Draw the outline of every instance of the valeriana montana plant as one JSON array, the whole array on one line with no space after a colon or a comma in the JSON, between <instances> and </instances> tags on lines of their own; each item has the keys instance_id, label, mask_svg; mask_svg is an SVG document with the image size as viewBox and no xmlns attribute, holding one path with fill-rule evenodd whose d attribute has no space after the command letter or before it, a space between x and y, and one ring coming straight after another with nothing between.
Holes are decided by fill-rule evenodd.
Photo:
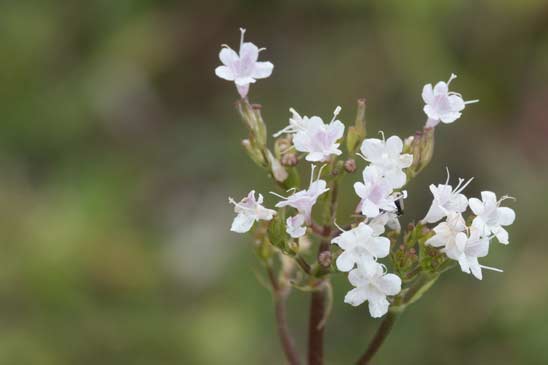
<instances>
[{"instance_id":1,"label":"valeriana montana plant","mask_svg":"<svg viewBox=\"0 0 548 365\"><path fill-rule=\"evenodd\" d=\"M301 360L286 319L286 300L292 288L310 293L308 364L314 365L323 364L323 337L333 298L330 277L335 274L347 275L349 286L344 298L335 298L352 306L367 305L371 316L382 319L377 332L366 350L357 360L357 364L367 364L385 340L398 316L425 293L444 272L455 267L481 281L484 269L499 272L503 271L483 265L479 261L489 253L491 242L510 243L506 227L514 222L515 214L511 208L500 206L509 196L498 198L492 191L483 191L480 198L467 198L463 191L473 181L460 178L454 187L447 168L447 180L443 183L429 185L432 202L427 212L405 228L401 228L398 218L403 212L403 201L407 196L407 184L429 164L433 154L435 129L439 123L452 124L460 118L466 105L478 100L464 101L463 96L448 89L456 75L452 74L447 82L425 85L421 92L427 121L422 129L403 141L400 137L374 133L375 138L366 138L365 99L358 99L355 122L347 126L337 118L341 109L338 105L327 123L319 116L305 116L290 108L289 125L273 135L274 142L268 143L267 127L261 115L261 106L250 102L248 95L250 85L258 79L267 78L273 70L273 63L257 60L264 49L242 39L246 30L242 29L239 53L224 45L219 54L222 65L214 71L219 78L234 82L241 97L237 102L237 108L249 134L241 143L250 158L271 176L278 192L269 192L279 201L272 207L264 207L263 195L252 190L240 201L229 198L236 214L230 230L237 233L252 232L252 241L258 256L265 268L274 299L277 327L285 356L289 364L300 364ZM337 212L338 201L344 194L355 200L355 210L346 212ZM355 181L353 190L345 191L339 188L340 182L346 175ZM311 175L307 182L300 182L300 175ZM343 214L348 218L336 222Z\"/></svg>"}]
</instances>

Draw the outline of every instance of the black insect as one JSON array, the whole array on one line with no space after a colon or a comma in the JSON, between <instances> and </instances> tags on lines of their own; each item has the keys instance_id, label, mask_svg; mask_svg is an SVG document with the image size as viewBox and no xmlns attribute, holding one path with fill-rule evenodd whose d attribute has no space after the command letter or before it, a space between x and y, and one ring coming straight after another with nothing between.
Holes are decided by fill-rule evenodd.
<instances>
[{"instance_id":1,"label":"black insect","mask_svg":"<svg viewBox=\"0 0 548 365\"><path fill-rule=\"evenodd\" d=\"M397 208L397 215L400 216L404 214L404 206L403 197L400 197L399 199L395 201L395 204Z\"/></svg>"}]
</instances>

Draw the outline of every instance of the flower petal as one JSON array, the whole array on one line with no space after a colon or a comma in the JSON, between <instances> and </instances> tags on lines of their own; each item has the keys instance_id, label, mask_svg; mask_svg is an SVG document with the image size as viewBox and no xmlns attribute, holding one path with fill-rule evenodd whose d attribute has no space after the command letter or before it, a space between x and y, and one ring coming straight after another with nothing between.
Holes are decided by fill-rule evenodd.
<instances>
[{"instance_id":1,"label":"flower petal","mask_svg":"<svg viewBox=\"0 0 548 365\"><path fill-rule=\"evenodd\" d=\"M394 274L387 274L380 278L378 283L379 287L383 290L384 294L389 295L397 295L401 290L401 285L402 283L401 278Z\"/></svg>"},{"instance_id":2,"label":"flower petal","mask_svg":"<svg viewBox=\"0 0 548 365\"><path fill-rule=\"evenodd\" d=\"M252 75L253 78L257 79L261 79L269 77L272 73L274 65L270 62L256 62L255 65Z\"/></svg>"},{"instance_id":3,"label":"flower petal","mask_svg":"<svg viewBox=\"0 0 548 365\"><path fill-rule=\"evenodd\" d=\"M219 52L219 57L222 63L227 66L232 66L239 58L238 54L233 50L231 48L225 47Z\"/></svg>"},{"instance_id":4,"label":"flower petal","mask_svg":"<svg viewBox=\"0 0 548 365\"><path fill-rule=\"evenodd\" d=\"M513 209L506 207L498 207L497 210L498 222L503 226L511 225L514 222L515 218L515 213Z\"/></svg>"},{"instance_id":5,"label":"flower petal","mask_svg":"<svg viewBox=\"0 0 548 365\"><path fill-rule=\"evenodd\" d=\"M337 257L336 264L338 270L343 272L347 272L353 269L355 263L355 259L354 254L349 251L343 251L343 253Z\"/></svg>"},{"instance_id":6,"label":"flower petal","mask_svg":"<svg viewBox=\"0 0 548 365\"><path fill-rule=\"evenodd\" d=\"M434 102L434 96L433 91L432 84L425 84L422 91L422 97L423 101L427 104L430 104Z\"/></svg>"},{"instance_id":7,"label":"flower petal","mask_svg":"<svg viewBox=\"0 0 548 365\"><path fill-rule=\"evenodd\" d=\"M345 295L344 302L353 306L357 306L361 304L367 300L367 293L364 289L360 288L355 288L351 290Z\"/></svg>"},{"instance_id":8,"label":"flower petal","mask_svg":"<svg viewBox=\"0 0 548 365\"><path fill-rule=\"evenodd\" d=\"M237 233L244 233L249 231L253 224L255 220L254 217L246 215L242 213L240 213L234 219L230 230Z\"/></svg>"},{"instance_id":9,"label":"flower petal","mask_svg":"<svg viewBox=\"0 0 548 365\"><path fill-rule=\"evenodd\" d=\"M219 78L230 81L234 81L234 75L231 69L227 66L219 66L215 69L215 73Z\"/></svg>"}]
</instances>

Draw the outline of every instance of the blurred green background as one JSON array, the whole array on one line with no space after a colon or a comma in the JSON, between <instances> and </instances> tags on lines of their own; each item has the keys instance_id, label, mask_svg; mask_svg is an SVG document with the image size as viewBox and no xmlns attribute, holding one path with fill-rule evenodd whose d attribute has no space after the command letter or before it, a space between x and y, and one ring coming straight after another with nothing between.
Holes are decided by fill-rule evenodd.
<instances>
[{"instance_id":1,"label":"blurred green background","mask_svg":"<svg viewBox=\"0 0 548 365\"><path fill-rule=\"evenodd\" d=\"M271 190L267 177L248 160L238 142L246 133L232 105L238 96L233 85L213 76L222 42L237 47L240 25L248 28L247 39L268 49L260 56L275 63L273 77L251 86L250 99L261 104L271 132L286 125L291 105L304 114L329 118L336 104L344 107L340 117L348 125L354 118L356 98L367 97L370 136L380 129L403 137L413 134L425 122L420 95L423 84L447 79L452 71L460 76L451 84L467 98L482 101L467 108L458 123L438 127L435 156L429 168L410 185L406 217L422 217L431 199L427 184L445 181L445 166L449 166L454 177L477 177L467 190L470 196L484 189L515 196L516 223L510 229L511 245L495 245L485 264L504 268L504 274L487 272L482 282L455 270L444 276L422 300L405 313L376 360L376 364L548 364L548 247L546 237L548 210L548 4L545 0L415 1L201 1L105 0L87 1L4 1L0 3L0 364L282 364L269 293L255 279L260 269L248 237L228 232L233 215L226 196L241 197L252 187L264 193ZM335 308L327 327L327 364L349 364L363 351L379 321L369 318L366 305L355 309L341 302L350 285L344 280L335 280ZM300 348L304 349L308 296L295 291L290 300L290 318ZM352 205L351 179L347 179L347 201L343 211Z\"/></svg>"}]
</instances>

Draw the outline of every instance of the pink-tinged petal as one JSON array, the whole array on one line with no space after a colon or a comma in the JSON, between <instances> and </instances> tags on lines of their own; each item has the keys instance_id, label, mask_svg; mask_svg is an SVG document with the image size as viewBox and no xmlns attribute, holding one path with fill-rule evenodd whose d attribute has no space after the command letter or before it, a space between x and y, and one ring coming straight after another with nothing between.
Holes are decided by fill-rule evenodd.
<instances>
[{"instance_id":1,"label":"pink-tinged petal","mask_svg":"<svg viewBox=\"0 0 548 365\"><path fill-rule=\"evenodd\" d=\"M261 79L269 77L272 73L274 65L270 62L256 62L255 65L254 70L252 74L252 77L256 79Z\"/></svg>"},{"instance_id":2,"label":"pink-tinged petal","mask_svg":"<svg viewBox=\"0 0 548 365\"><path fill-rule=\"evenodd\" d=\"M255 220L253 217L240 213L235 218L233 222L230 230L237 233L244 233L249 231L253 224Z\"/></svg>"},{"instance_id":3,"label":"pink-tinged petal","mask_svg":"<svg viewBox=\"0 0 548 365\"><path fill-rule=\"evenodd\" d=\"M468 239L465 233L461 232L459 232L455 237L455 243L457 248L460 252L464 252L467 242Z\"/></svg>"},{"instance_id":4,"label":"pink-tinged petal","mask_svg":"<svg viewBox=\"0 0 548 365\"><path fill-rule=\"evenodd\" d=\"M215 73L219 78L230 81L234 81L234 75L232 71L229 67L225 66L219 66L215 69Z\"/></svg>"},{"instance_id":5,"label":"pink-tinged petal","mask_svg":"<svg viewBox=\"0 0 548 365\"><path fill-rule=\"evenodd\" d=\"M497 213L498 221L500 225L505 226L513 224L513 223L515 219L515 213L513 209L506 207L501 207L497 208Z\"/></svg>"},{"instance_id":6,"label":"pink-tinged petal","mask_svg":"<svg viewBox=\"0 0 548 365\"><path fill-rule=\"evenodd\" d=\"M244 42L240 48L239 56L241 61L247 63L254 63L258 60L259 51L258 47L252 43L248 42Z\"/></svg>"},{"instance_id":7,"label":"pink-tinged petal","mask_svg":"<svg viewBox=\"0 0 548 365\"><path fill-rule=\"evenodd\" d=\"M476 198L470 198L469 201L469 205L473 213L477 216L477 215L481 215L483 213L484 209L483 203L478 199Z\"/></svg>"},{"instance_id":8,"label":"pink-tinged petal","mask_svg":"<svg viewBox=\"0 0 548 365\"><path fill-rule=\"evenodd\" d=\"M242 98L245 98L247 96L249 89L249 84L241 85L236 84L236 89L237 87L238 92Z\"/></svg>"},{"instance_id":9,"label":"pink-tinged petal","mask_svg":"<svg viewBox=\"0 0 548 365\"><path fill-rule=\"evenodd\" d=\"M239 58L236 52L229 48L225 47L219 52L219 57L221 61L224 65L231 66L236 62Z\"/></svg>"},{"instance_id":10,"label":"pink-tinged petal","mask_svg":"<svg viewBox=\"0 0 548 365\"><path fill-rule=\"evenodd\" d=\"M379 281L379 287L383 289L382 290L385 295L397 295L401 290L401 286L402 282L401 280L397 275L393 274L387 274L380 278Z\"/></svg>"},{"instance_id":11,"label":"pink-tinged petal","mask_svg":"<svg viewBox=\"0 0 548 365\"><path fill-rule=\"evenodd\" d=\"M386 145L388 152L395 155L401 153L403 149L403 143L401 139L397 136L390 136L386 141Z\"/></svg>"},{"instance_id":12,"label":"pink-tinged petal","mask_svg":"<svg viewBox=\"0 0 548 365\"><path fill-rule=\"evenodd\" d=\"M255 83L255 79L254 79L250 77L241 77L237 76L234 80L238 87L239 86L249 86L250 83Z\"/></svg>"},{"instance_id":13,"label":"pink-tinged petal","mask_svg":"<svg viewBox=\"0 0 548 365\"><path fill-rule=\"evenodd\" d=\"M444 95L448 93L448 86L445 82L441 81L434 86L434 87L433 91L434 95Z\"/></svg>"},{"instance_id":14,"label":"pink-tinged petal","mask_svg":"<svg viewBox=\"0 0 548 365\"><path fill-rule=\"evenodd\" d=\"M475 217L472 223L472 226L476 228L485 235L489 234L489 231L483 219L479 216L477 217Z\"/></svg>"},{"instance_id":15,"label":"pink-tinged petal","mask_svg":"<svg viewBox=\"0 0 548 365\"><path fill-rule=\"evenodd\" d=\"M428 104L423 107L423 110L428 117L434 121L438 121L440 120L440 116L436 108ZM433 123L428 127L432 127L436 125L437 124Z\"/></svg>"},{"instance_id":16,"label":"pink-tinged petal","mask_svg":"<svg viewBox=\"0 0 548 365\"><path fill-rule=\"evenodd\" d=\"M458 112L462 111L465 107L464 101L463 101L462 97L461 97L457 95L450 95L448 98L449 104L452 111Z\"/></svg>"},{"instance_id":17,"label":"pink-tinged petal","mask_svg":"<svg viewBox=\"0 0 548 365\"><path fill-rule=\"evenodd\" d=\"M363 303L367 300L367 292L363 289L356 288L351 290L345 295L344 302L353 306L357 306Z\"/></svg>"},{"instance_id":18,"label":"pink-tinged petal","mask_svg":"<svg viewBox=\"0 0 548 365\"><path fill-rule=\"evenodd\" d=\"M439 119L433 119L429 117L425 125L426 128L433 128L439 124Z\"/></svg>"},{"instance_id":19,"label":"pink-tinged petal","mask_svg":"<svg viewBox=\"0 0 548 365\"><path fill-rule=\"evenodd\" d=\"M356 193L359 197L363 199L367 198L367 190L365 186L362 182L356 182L354 185L354 189Z\"/></svg>"},{"instance_id":20,"label":"pink-tinged petal","mask_svg":"<svg viewBox=\"0 0 548 365\"><path fill-rule=\"evenodd\" d=\"M423 101L427 104L430 104L434 102L434 96L433 91L432 84L425 84L422 91L422 97Z\"/></svg>"},{"instance_id":21,"label":"pink-tinged petal","mask_svg":"<svg viewBox=\"0 0 548 365\"><path fill-rule=\"evenodd\" d=\"M343 253L338 256L336 260L336 265L339 271L346 272L347 272L353 269L355 262L354 256L351 252L347 251L343 251Z\"/></svg>"},{"instance_id":22,"label":"pink-tinged petal","mask_svg":"<svg viewBox=\"0 0 548 365\"><path fill-rule=\"evenodd\" d=\"M462 114L459 112L451 112L449 113L445 113L442 115L440 117L441 122L445 123L443 124L448 124L452 123L458 119L459 119Z\"/></svg>"},{"instance_id":23,"label":"pink-tinged petal","mask_svg":"<svg viewBox=\"0 0 548 365\"><path fill-rule=\"evenodd\" d=\"M478 242L476 242L468 246L465 251L466 255L472 257L486 257L489 251L489 240L487 239L482 239Z\"/></svg>"}]
</instances>

